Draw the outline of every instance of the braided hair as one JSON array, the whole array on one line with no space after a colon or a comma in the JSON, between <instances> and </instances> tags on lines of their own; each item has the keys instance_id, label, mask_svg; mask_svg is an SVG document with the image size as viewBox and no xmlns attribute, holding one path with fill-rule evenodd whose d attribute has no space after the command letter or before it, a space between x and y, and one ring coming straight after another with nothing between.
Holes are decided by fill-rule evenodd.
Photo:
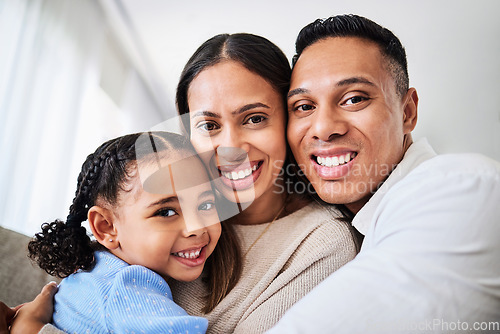
<instances>
[{"instance_id":1,"label":"braided hair","mask_svg":"<svg viewBox=\"0 0 500 334\"><path fill-rule=\"evenodd\" d=\"M94 251L105 248L96 241L91 240L82 224L87 218L88 210L99 201L104 201L111 205L116 205L121 191L129 191L123 186L135 175L134 170L137 166L136 159L154 159L148 153L172 150L187 150L194 153L194 149L186 137L174 133L162 132L148 132L127 135L110 140L101 145L94 153L89 155L83 164L77 182L77 189L67 217L66 221L58 220L42 224L42 232L36 234L28 244L29 256L41 268L51 275L64 278L79 270L91 270L95 264ZM241 256L238 239L231 225L222 222L222 233L217 246L206 262L207 284L212 293L206 296L206 312L212 310L229 292L236 284L241 274ZM146 137L146 141L140 141Z\"/></svg>"}]
</instances>

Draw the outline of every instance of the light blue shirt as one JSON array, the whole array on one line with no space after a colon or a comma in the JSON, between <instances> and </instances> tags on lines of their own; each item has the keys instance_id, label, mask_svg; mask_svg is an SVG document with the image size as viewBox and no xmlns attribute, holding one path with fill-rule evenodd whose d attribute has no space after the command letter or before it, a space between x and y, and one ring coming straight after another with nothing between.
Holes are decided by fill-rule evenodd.
<instances>
[{"instance_id":1,"label":"light blue shirt","mask_svg":"<svg viewBox=\"0 0 500 334\"><path fill-rule=\"evenodd\" d=\"M80 271L63 280L55 297L55 302L53 319L55 326L67 333L183 333L205 333L209 322L205 318L190 316L179 306L173 302L169 286L161 276L142 266L130 265L108 252L100 251L95 253L96 265L90 272Z\"/></svg>"},{"instance_id":2,"label":"light blue shirt","mask_svg":"<svg viewBox=\"0 0 500 334\"><path fill-rule=\"evenodd\" d=\"M407 333L412 332L441 333L500 332L500 163L479 154L460 154L436 155L424 139L410 146L402 161L380 188L354 218L353 225L366 236L361 251L355 259L334 273L288 311L278 324L268 333Z\"/></svg>"}]
</instances>

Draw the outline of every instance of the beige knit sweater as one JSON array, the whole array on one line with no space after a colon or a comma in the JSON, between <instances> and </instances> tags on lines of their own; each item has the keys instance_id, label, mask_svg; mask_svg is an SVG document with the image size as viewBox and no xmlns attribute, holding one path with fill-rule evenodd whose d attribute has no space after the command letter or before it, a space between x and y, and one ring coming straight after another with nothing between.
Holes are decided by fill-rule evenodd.
<instances>
[{"instance_id":1,"label":"beige knit sweater","mask_svg":"<svg viewBox=\"0 0 500 334\"><path fill-rule=\"evenodd\" d=\"M336 270L356 256L359 247L353 236L353 229L348 224L337 219L341 215L332 207L325 207L313 203L285 217L275 221L250 250L244 260L242 277L235 287L212 312L204 315L201 311L204 304L203 297L208 291L200 278L193 282L170 282L174 300L190 314L207 317L209 321L208 333L261 333L273 326L288 309L315 286ZM236 230L241 242L242 253L246 252L248 248L260 235L269 224L259 225L236 225ZM40 330L40 334L57 334L64 333L49 325Z\"/></svg>"}]
</instances>

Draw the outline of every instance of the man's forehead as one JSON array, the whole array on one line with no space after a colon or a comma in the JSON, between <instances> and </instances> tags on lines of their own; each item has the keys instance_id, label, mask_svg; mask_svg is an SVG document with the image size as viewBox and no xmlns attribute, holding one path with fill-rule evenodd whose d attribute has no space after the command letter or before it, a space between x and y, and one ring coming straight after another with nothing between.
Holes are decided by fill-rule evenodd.
<instances>
[{"instance_id":1,"label":"man's forehead","mask_svg":"<svg viewBox=\"0 0 500 334\"><path fill-rule=\"evenodd\" d=\"M382 60L382 54L379 47L376 43L366 39L357 37L329 37L320 40L307 47L300 56L294 68L292 73L303 69L307 70L307 67L315 67L327 64L333 65L336 64L340 66L346 64L357 62L364 63L367 59L378 60Z\"/></svg>"},{"instance_id":2,"label":"man's forehead","mask_svg":"<svg viewBox=\"0 0 500 334\"><path fill-rule=\"evenodd\" d=\"M368 40L355 37L330 37L316 42L305 49L295 65L292 74L290 91L316 85L322 81L322 84L329 85L336 85L342 83L361 83L372 84L379 81L375 78L387 75L386 66L383 66L383 57L377 44Z\"/></svg>"}]
</instances>

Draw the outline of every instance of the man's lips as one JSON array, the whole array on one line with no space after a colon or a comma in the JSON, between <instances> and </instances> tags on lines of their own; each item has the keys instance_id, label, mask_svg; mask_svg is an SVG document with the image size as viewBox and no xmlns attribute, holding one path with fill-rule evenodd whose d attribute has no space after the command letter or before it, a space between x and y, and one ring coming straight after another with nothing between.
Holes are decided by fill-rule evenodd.
<instances>
[{"instance_id":1,"label":"man's lips","mask_svg":"<svg viewBox=\"0 0 500 334\"><path fill-rule=\"evenodd\" d=\"M353 165L353 162L358 154L356 151L345 149L338 149L334 150L315 151L310 157L310 159L316 172L321 179L332 180L341 178L347 176Z\"/></svg>"},{"instance_id":2,"label":"man's lips","mask_svg":"<svg viewBox=\"0 0 500 334\"><path fill-rule=\"evenodd\" d=\"M346 164L353 160L357 156L357 152L353 151L347 151L349 152L335 153L326 153L321 152L311 156L311 159L317 164L321 166L330 167L335 167Z\"/></svg>"}]
</instances>

